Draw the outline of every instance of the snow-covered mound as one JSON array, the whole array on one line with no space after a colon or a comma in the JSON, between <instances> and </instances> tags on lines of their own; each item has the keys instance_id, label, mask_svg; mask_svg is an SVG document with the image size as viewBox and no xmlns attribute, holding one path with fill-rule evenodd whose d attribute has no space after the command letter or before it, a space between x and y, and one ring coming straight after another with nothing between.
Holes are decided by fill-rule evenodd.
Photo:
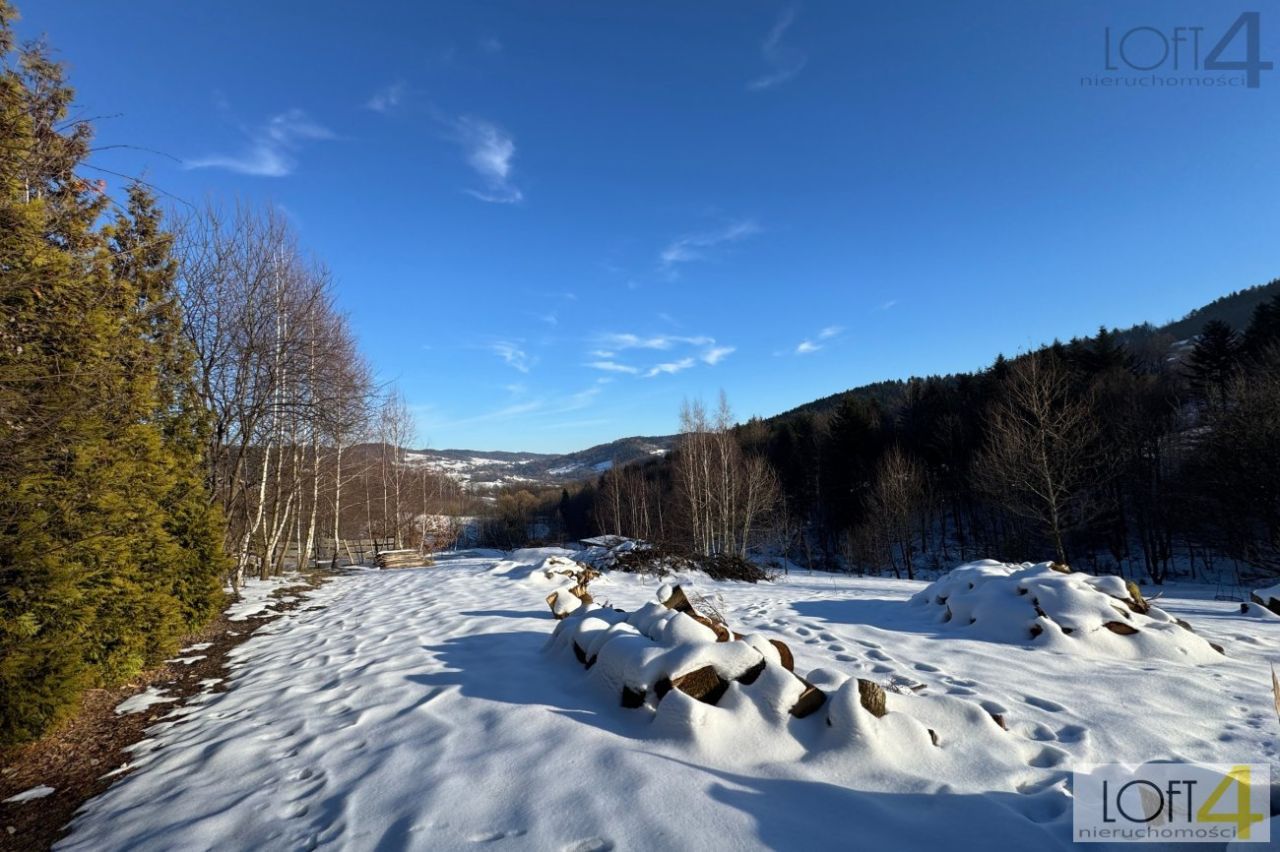
<instances>
[{"instance_id":1,"label":"snow-covered mound","mask_svg":"<svg viewBox=\"0 0 1280 852\"><path fill-rule=\"evenodd\" d=\"M1251 595L1252 602L1259 604L1274 613L1280 614L1280 583L1253 591Z\"/></svg>"},{"instance_id":2,"label":"snow-covered mound","mask_svg":"<svg viewBox=\"0 0 1280 852\"><path fill-rule=\"evenodd\" d=\"M955 568L911 598L911 604L936 609L938 621L966 637L1004 643L1031 644L1067 653L1126 659L1161 659L1210 664L1222 660L1221 650L1193 632L1190 626L1137 596L1120 577L1075 573L1051 563L1013 565L984 559Z\"/></svg>"},{"instance_id":3,"label":"snow-covered mound","mask_svg":"<svg viewBox=\"0 0 1280 852\"><path fill-rule=\"evenodd\" d=\"M909 691L887 691L877 682L822 668L801 679L791 669L791 650L757 633L726 640L727 631L708 627L705 619L650 601L631 613L587 604L558 624L547 646L553 654L586 668L586 679L597 689L614 696L623 709L651 716L651 735L727 758L748 754L757 760L846 759L856 753L858 761L875 761L883 773L931 777L975 774L1004 779L1025 767L1026 757L999 715L975 702L947 695L922 696Z\"/></svg>"}]
</instances>

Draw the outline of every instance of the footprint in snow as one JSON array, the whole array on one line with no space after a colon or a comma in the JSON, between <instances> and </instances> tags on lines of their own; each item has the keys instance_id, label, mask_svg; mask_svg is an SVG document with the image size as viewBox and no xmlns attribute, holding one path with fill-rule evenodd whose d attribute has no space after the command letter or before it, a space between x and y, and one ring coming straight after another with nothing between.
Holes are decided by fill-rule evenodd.
<instances>
[{"instance_id":1,"label":"footprint in snow","mask_svg":"<svg viewBox=\"0 0 1280 852\"><path fill-rule=\"evenodd\" d=\"M527 832L523 829L517 829L513 830L499 830L484 832L470 836L468 840L474 843L490 843L509 838L516 838L524 836Z\"/></svg>"},{"instance_id":2,"label":"footprint in snow","mask_svg":"<svg viewBox=\"0 0 1280 852\"><path fill-rule=\"evenodd\" d=\"M812 631L805 627L799 627L795 629L797 635L805 637L810 636Z\"/></svg>"},{"instance_id":3,"label":"footprint in snow","mask_svg":"<svg viewBox=\"0 0 1280 852\"><path fill-rule=\"evenodd\" d=\"M1050 727L1041 723L1030 723L1022 728L1020 731L1026 738L1037 741L1044 742L1055 741L1058 737Z\"/></svg>"},{"instance_id":4,"label":"footprint in snow","mask_svg":"<svg viewBox=\"0 0 1280 852\"><path fill-rule=\"evenodd\" d=\"M1086 740L1089 732L1085 727L1078 725L1066 725L1057 732L1057 738L1059 742L1066 743L1077 743Z\"/></svg>"},{"instance_id":5,"label":"footprint in snow","mask_svg":"<svg viewBox=\"0 0 1280 852\"><path fill-rule=\"evenodd\" d=\"M1019 810L1027 819L1038 824L1053 822L1062 817L1071 808L1071 798L1063 791L1055 788L1051 788L1039 793L1028 794L1020 804Z\"/></svg>"},{"instance_id":6,"label":"footprint in snow","mask_svg":"<svg viewBox=\"0 0 1280 852\"><path fill-rule=\"evenodd\" d=\"M871 659L883 662L888 662L892 661L892 657L879 650L872 650L868 652L867 656Z\"/></svg>"},{"instance_id":7,"label":"footprint in snow","mask_svg":"<svg viewBox=\"0 0 1280 852\"><path fill-rule=\"evenodd\" d=\"M1054 701L1034 696L1025 696L1024 701L1029 705L1050 712L1061 712L1065 710L1065 706Z\"/></svg>"},{"instance_id":8,"label":"footprint in snow","mask_svg":"<svg viewBox=\"0 0 1280 852\"><path fill-rule=\"evenodd\" d=\"M836 641L837 637L832 634L827 632L819 633L819 638L823 641L831 642Z\"/></svg>"},{"instance_id":9,"label":"footprint in snow","mask_svg":"<svg viewBox=\"0 0 1280 852\"><path fill-rule=\"evenodd\" d=\"M1045 777L1023 782L1016 787L1017 792L1024 795L1035 795L1055 787L1064 782L1069 776L1062 772L1054 772Z\"/></svg>"},{"instance_id":10,"label":"footprint in snow","mask_svg":"<svg viewBox=\"0 0 1280 852\"><path fill-rule=\"evenodd\" d=\"M615 848L613 841L603 838L595 837L576 842L563 847L563 852L612 852Z\"/></svg>"},{"instance_id":11,"label":"footprint in snow","mask_svg":"<svg viewBox=\"0 0 1280 852\"><path fill-rule=\"evenodd\" d=\"M941 670L936 666L926 663L915 663L914 668L918 671L929 673L937 673Z\"/></svg>"},{"instance_id":12,"label":"footprint in snow","mask_svg":"<svg viewBox=\"0 0 1280 852\"><path fill-rule=\"evenodd\" d=\"M1037 753L1028 761L1028 765L1038 768L1053 768L1062 765L1069 757L1069 753L1061 749L1051 746L1046 746Z\"/></svg>"}]
</instances>

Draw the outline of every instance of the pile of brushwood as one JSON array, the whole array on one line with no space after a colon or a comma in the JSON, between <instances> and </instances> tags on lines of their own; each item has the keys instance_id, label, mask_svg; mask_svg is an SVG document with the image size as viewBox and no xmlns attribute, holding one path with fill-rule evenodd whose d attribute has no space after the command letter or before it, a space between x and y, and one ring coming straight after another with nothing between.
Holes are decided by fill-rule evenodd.
<instances>
[{"instance_id":1,"label":"pile of brushwood","mask_svg":"<svg viewBox=\"0 0 1280 852\"><path fill-rule=\"evenodd\" d=\"M712 579L721 581L730 580L754 583L771 580L772 576L763 568L738 555L724 553L712 555L698 554L665 545L652 545L618 553L608 567L614 570L645 575L664 576L675 572L702 571Z\"/></svg>"}]
</instances>

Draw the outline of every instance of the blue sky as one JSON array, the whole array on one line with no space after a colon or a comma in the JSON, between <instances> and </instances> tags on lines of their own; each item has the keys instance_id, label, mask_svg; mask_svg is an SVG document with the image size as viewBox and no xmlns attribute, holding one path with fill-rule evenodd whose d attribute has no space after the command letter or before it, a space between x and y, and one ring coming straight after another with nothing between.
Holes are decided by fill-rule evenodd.
<instances>
[{"instance_id":1,"label":"blue sky","mask_svg":"<svg viewBox=\"0 0 1280 852\"><path fill-rule=\"evenodd\" d=\"M1263 70L1259 86L1091 88L1081 78L1107 74L1104 32L1202 26L1202 56L1245 8L1219 2L870 3L832 2L241 2L26 0L20 34L45 34L69 64L83 112L99 119L99 144L138 146L99 151L98 166L147 178L179 199L244 198L281 205L308 248L334 269L341 301L381 378L399 383L415 409L423 445L563 452L626 435L674 432L681 398L727 392L738 416L765 415L871 380L981 368L996 355L1107 326L1171 319L1220 294L1280 276L1280 73ZM1280 9L1261 12L1262 60L1280 60ZM1133 64L1149 64L1156 37L1140 31L1129 44ZM1177 72L1167 62L1153 73L1186 77L1186 45Z\"/></svg>"}]
</instances>

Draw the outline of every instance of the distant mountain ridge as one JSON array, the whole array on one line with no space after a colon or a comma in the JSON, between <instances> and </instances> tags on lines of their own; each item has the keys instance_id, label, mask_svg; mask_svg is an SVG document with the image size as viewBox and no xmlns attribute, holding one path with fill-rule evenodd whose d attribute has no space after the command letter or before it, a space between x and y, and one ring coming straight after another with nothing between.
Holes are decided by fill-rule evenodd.
<instances>
[{"instance_id":1,"label":"distant mountain ridge","mask_svg":"<svg viewBox=\"0 0 1280 852\"><path fill-rule=\"evenodd\" d=\"M535 485L563 484L593 477L615 466L622 466L643 459L665 455L674 445L676 436L633 436L594 446L584 450L563 454L498 451L478 451L462 449L416 450L406 452L405 459L409 464L423 464L442 472L459 482L466 483L478 488L493 488L524 483Z\"/></svg>"}]
</instances>

